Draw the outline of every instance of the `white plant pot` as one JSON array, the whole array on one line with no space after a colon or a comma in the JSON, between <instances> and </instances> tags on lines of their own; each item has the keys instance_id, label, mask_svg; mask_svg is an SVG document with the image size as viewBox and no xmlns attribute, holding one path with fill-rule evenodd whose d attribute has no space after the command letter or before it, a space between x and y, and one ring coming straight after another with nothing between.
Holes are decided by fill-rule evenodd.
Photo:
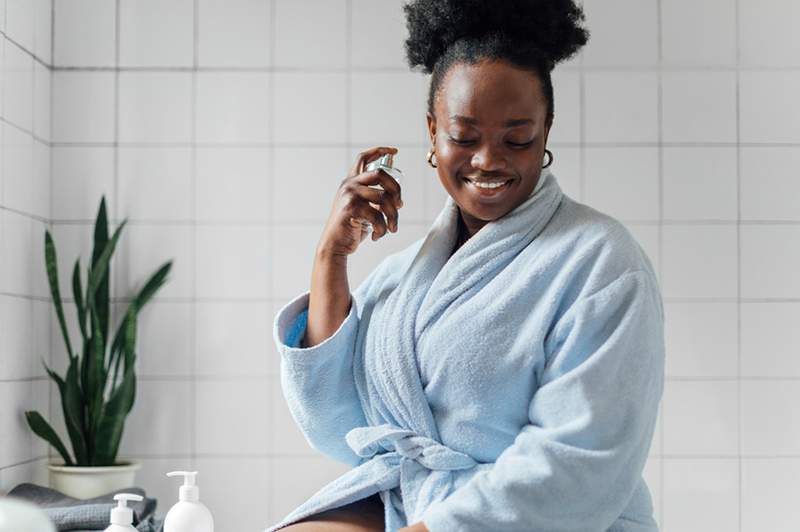
<instances>
[{"instance_id":1,"label":"white plant pot","mask_svg":"<svg viewBox=\"0 0 800 532\"><path fill-rule=\"evenodd\" d=\"M135 486L135 473L141 468L141 464L136 462L120 462L115 466L66 466L62 464L47 464L50 476L50 487L69 496L80 499L88 499L109 493L113 491Z\"/></svg>"}]
</instances>

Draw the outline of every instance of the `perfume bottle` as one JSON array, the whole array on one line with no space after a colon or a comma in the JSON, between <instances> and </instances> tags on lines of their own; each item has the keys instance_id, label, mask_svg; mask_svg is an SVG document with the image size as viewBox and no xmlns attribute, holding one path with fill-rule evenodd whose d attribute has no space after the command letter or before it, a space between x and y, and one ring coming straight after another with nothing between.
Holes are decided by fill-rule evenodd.
<instances>
[{"instance_id":1,"label":"perfume bottle","mask_svg":"<svg viewBox=\"0 0 800 532\"><path fill-rule=\"evenodd\" d=\"M379 169L384 171L399 183L402 181L403 175L401 170L392 166L393 162L393 154L384 154L379 158L367 164L365 171L371 171ZM373 225L367 220L360 220L363 228L367 231L367 237L373 232ZM367 185L372 188L383 189L382 185ZM370 202L370 205L377 210L379 210L379 206ZM388 217L381 211L380 211L387 223L388 225Z\"/></svg>"}]
</instances>

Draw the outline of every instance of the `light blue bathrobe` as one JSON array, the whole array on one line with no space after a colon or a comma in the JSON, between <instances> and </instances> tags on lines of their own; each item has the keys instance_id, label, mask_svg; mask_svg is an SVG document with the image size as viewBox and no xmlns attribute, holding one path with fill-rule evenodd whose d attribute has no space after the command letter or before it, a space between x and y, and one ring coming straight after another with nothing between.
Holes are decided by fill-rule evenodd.
<instances>
[{"instance_id":1,"label":"light blue bathrobe","mask_svg":"<svg viewBox=\"0 0 800 532\"><path fill-rule=\"evenodd\" d=\"M352 294L350 313L332 336L312 348L297 347L304 331L309 292L300 294L278 311L272 331L281 356L281 381L285 398L296 423L314 448L354 468L324 487L268 532L310 515L380 493L388 532L422 520L430 531L657 532L650 493L642 474L652 439L663 388L664 363L663 306L652 264L629 232L620 222L564 195L552 171L544 170L536 190L512 212L485 225L450 257L456 238L458 208L450 196L427 235L400 252L387 256Z\"/></svg>"}]
</instances>

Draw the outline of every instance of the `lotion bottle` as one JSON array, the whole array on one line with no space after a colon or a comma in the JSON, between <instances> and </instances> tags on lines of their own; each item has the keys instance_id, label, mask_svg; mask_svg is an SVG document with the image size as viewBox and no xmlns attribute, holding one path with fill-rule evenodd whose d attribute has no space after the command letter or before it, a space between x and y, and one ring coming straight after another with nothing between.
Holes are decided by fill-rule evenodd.
<instances>
[{"instance_id":1,"label":"lotion bottle","mask_svg":"<svg viewBox=\"0 0 800 532\"><path fill-rule=\"evenodd\" d=\"M142 501L143 497L137 494L119 493L114 496L114 500L118 501L118 506L112 509L110 513L110 526L105 529L105 532L124 532L137 531L133 524L133 510L127 506L127 502L131 500L136 501Z\"/></svg>"},{"instance_id":2,"label":"lotion bottle","mask_svg":"<svg viewBox=\"0 0 800 532\"><path fill-rule=\"evenodd\" d=\"M214 527L213 518L207 507L199 501L199 489L196 483L197 470L193 472L181 471L168 472L167 477L183 476L185 482L179 489L179 501L170 509L165 518L163 532L213 532Z\"/></svg>"}]
</instances>

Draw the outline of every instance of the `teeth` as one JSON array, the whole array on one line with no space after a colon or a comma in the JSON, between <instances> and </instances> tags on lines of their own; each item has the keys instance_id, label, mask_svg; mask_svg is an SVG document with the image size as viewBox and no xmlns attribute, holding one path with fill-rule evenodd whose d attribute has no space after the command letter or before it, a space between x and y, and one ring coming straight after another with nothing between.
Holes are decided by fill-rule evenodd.
<instances>
[{"instance_id":1,"label":"teeth","mask_svg":"<svg viewBox=\"0 0 800 532\"><path fill-rule=\"evenodd\" d=\"M490 183L480 183L470 180L469 179L470 184L480 188L489 189L498 188L506 184L508 182L506 181L502 182Z\"/></svg>"}]
</instances>

